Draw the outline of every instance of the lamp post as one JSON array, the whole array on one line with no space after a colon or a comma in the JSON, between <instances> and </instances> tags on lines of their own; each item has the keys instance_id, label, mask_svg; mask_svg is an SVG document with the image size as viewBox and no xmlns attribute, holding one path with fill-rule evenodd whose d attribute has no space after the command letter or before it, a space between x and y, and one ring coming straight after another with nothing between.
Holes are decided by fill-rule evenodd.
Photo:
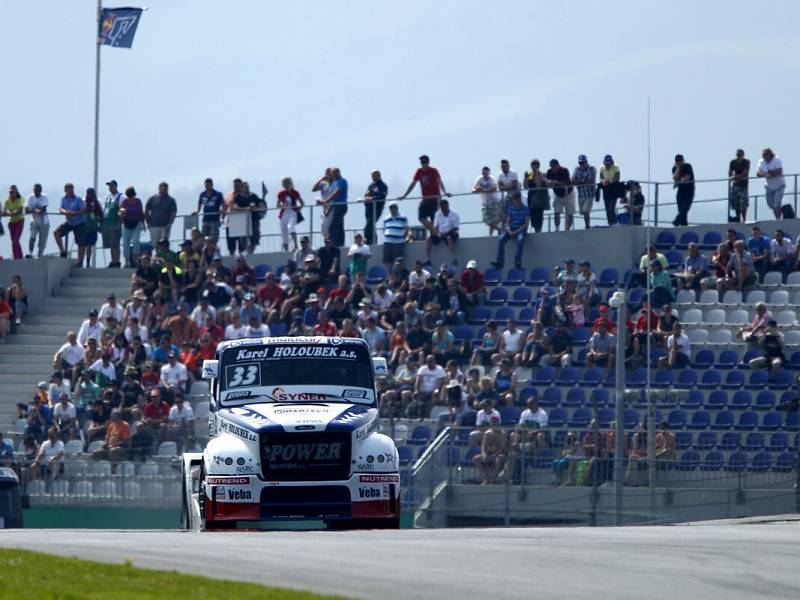
<instances>
[{"instance_id":1,"label":"lamp post","mask_svg":"<svg viewBox=\"0 0 800 600\"><path fill-rule=\"evenodd\" d=\"M618 526L623 524L622 514L623 508L624 460L624 399L625 371L624 367L625 355L625 317L626 295L624 291L618 289L609 300L609 305L617 311L617 324L615 380L616 384L615 393L615 420L616 418L614 468L613 472L615 507L615 521Z\"/></svg>"}]
</instances>

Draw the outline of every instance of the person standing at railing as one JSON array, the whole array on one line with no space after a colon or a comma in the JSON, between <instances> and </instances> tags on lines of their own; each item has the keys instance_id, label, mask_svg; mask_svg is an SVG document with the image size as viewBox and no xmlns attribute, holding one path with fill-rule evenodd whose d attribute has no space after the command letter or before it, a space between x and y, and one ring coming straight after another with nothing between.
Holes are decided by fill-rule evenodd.
<instances>
[{"instance_id":1,"label":"person standing at railing","mask_svg":"<svg viewBox=\"0 0 800 600\"><path fill-rule=\"evenodd\" d=\"M473 193L480 193L482 196L482 217L484 222L489 228L490 237L495 230L500 234L502 222L502 206L498 192L497 182L491 175L491 171L488 166L484 166L481 171L481 175L476 181L473 187Z\"/></svg>"},{"instance_id":2,"label":"person standing at railing","mask_svg":"<svg viewBox=\"0 0 800 600\"><path fill-rule=\"evenodd\" d=\"M121 226L119 214L119 208L122 195L118 190L118 185L116 180L112 179L106 183L109 192L104 201L102 227L101 231L104 249L109 249L111 259L108 265L109 268L116 268L121 267L120 256Z\"/></svg>"},{"instance_id":3,"label":"person standing at railing","mask_svg":"<svg viewBox=\"0 0 800 600\"><path fill-rule=\"evenodd\" d=\"M9 194L4 203L3 214L9 217L8 224L8 228L11 239L13 259L23 259L22 247L20 243L21 236L24 228L25 201L20 194L16 185L11 185L9 189Z\"/></svg>"},{"instance_id":4,"label":"person standing at railing","mask_svg":"<svg viewBox=\"0 0 800 600\"><path fill-rule=\"evenodd\" d=\"M132 187L126 188L124 197L120 203L119 213L122 221L122 247L124 254L126 268L130 268L138 266L141 234L144 228L144 209L141 201L136 195L136 190Z\"/></svg>"},{"instance_id":5,"label":"person standing at railing","mask_svg":"<svg viewBox=\"0 0 800 600\"><path fill-rule=\"evenodd\" d=\"M782 202L785 189L785 180L783 174L783 164L781 159L773 152L771 148L765 148L762 152L762 159L758 162L757 176L765 178L766 182L765 188L767 204L773 211L775 219L780 219L783 213L782 208Z\"/></svg>"},{"instance_id":6,"label":"person standing at railing","mask_svg":"<svg viewBox=\"0 0 800 600\"><path fill-rule=\"evenodd\" d=\"M171 228L177 214L177 205L175 200L168 192L169 188L167 182L161 182L158 187L158 193L150 197L145 205L144 214L146 224L150 231L151 242L154 248L161 239L170 240Z\"/></svg>"},{"instance_id":7,"label":"person standing at railing","mask_svg":"<svg viewBox=\"0 0 800 600\"><path fill-rule=\"evenodd\" d=\"M322 207L322 215L321 232L323 237L330 236L330 225L332 218L332 208L329 199L334 190L331 185L332 179L332 167L325 170L324 174L315 184L312 188L312 192L320 192L320 197L316 198L316 204Z\"/></svg>"},{"instance_id":8,"label":"person standing at railing","mask_svg":"<svg viewBox=\"0 0 800 600\"><path fill-rule=\"evenodd\" d=\"M367 191L364 196L365 210L365 222L364 235L367 244L375 244L377 240L376 233L376 226L383 212L386 199L388 192L388 187L382 179L381 174L379 170L373 170L371 174L372 181L368 187Z\"/></svg>"},{"instance_id":9,"label":"person standing at railing","mask_svg":"<svg viewBox=\"0 0 800 600\"><path fill-rule=\"evenodd\" d=\"M202 213L201 229L203 236L217 243L219 239L219 231L224 202L222 194L214 188L214 181L210 178L206 178L204 182L204 191L199 194L197 209L194 214Z\"/></svg>"},{"instance_id":10,"label":"person standing at railing","mask_svg":"<svg viewBox=\"0 0 800 600\"><path fill-rule=\"evenodd\" d=\"M49 223L49 218L47 214L48 203L48 199L46 195L42 193L42 188L41 184L37 183L33 185L33 193L28 197L26 205L25 212L32 215L32 219L30 228L29 251L28 258L32 255L38 239L38 252L37 257L42 258L44 254L50 228Z\"/></svg>"},{"instance_id":11,"label":"person standing at railing","mask_svg":"<svg viewBox=\"0 0 800 600\"><path fill-rule=\"evenodd\" d=\"M438 170L430 165L430 158L426 155L421 155L419 159L421 167L417 169L405 193L398 198L399 200L406 199L419 181L422 197L418 209L418 218L420 223L432 236L434 232L434 218L437 212L442 194L448 197L452 197L446 190Z\"/></svg>"},{"instance_id":12,"label":"person standing at railing","mask_svg":"<svg viewBox=\"0 0 800 600\"><path fill-rule=\"evenodd\" d=\"M344 218L348 210L348 181L342 177L340 168L334 167L331 171L331 193L328 199L331 207L330 235L337 247L343 247L345 243Z\"/></svg>"},{"instance_id":13,"label":"person standing at railing","mask_svg":"<svg viewBox=\"0 0 800 600\"><path fill-rule=\"evenodd\" d=\"M245 182L237 178L235 185L235 192L231 198L230 202L226 202L226 210L229 220L232 213L240 213L244 212L248 213L247 218L249 218L253 208L252 199L249 193L249 188L245 189ZM228 250L230 255L241 254L246 251L248 244L248 238L246 235L242 236L232 235L230 227L226 227L226 238Z\"/></svg>"},{"instance_id":14,"label":"person standing at railing","mask_svg":"<svg viewBox=\"0 0 800 600\"><path fill-rule=\"evenodd\" d=\"M530 164L531 170L525 172L523 182L523 188L528 191L527 202L531 217L531 224L537 234L541 232L544 219L544 212L550 209L550 198L545 175L540 169L540 161L537 159L533 159Z\"/></svg>"},{"instance_id":15,"label":"person standing at railing","mask_svg":"<svg viewBox=\"0 0 800 600\"><path fill-rule=\"evenodd\" d=\"M599 175L600 183L598 189L598 193L602 192L606 213L608 226L616 223L616 203L619 198L624 197L624 187L621 181L621 174L620 169L615 163L612 155L608 154L604 158L603 165L600 169Z\"/></svg>"},{"instance_id":16,"label":"person standing at railing","mask_svg":"<svg viewBox=\"0 0 800 600\"><path fill-rule=\"evenodd\" d=\"M78 258L77 267L82 265L85 250L84 245L86 214L86 207L83 199L74 194L74 186L71 182L64 185L65 194L61 199L59 212L66 217L66 222L60 225L54 232L54 239L59 249L60 255L63 259L67 257L67 253L63 242L63 238L72 232L77 246L78 246Z\"/></svg>"},{"instance_id":17,"label":"person standing at railing","mask_svg":"<svg viewBox=\"0 0 800 600\"><path fill-rule=\"evenodd\" d=\"M498 188L502 195L502 215L505 216L505 209L510 203L510 193L521 190L517 172L510 169L510 162L506 159L502 159L500 163L500 172L497 178Z\"/></svg>"},{"instance_id":18,"label":"person standing at railing","mask_svg":"<svg viewBox=\"0 0 800 600\"><path fill-rule=\"evenodd\" d=\"M595 197L596 183L596 171L595 167L589 164L587 156L583 154L578 156L578 164L573 171L572 180L578 191L578 205L583 216L586 230L590 228L590 215Z\"/></svg>"},{"instance_id":19,"label":"person standing at railing","mask_svg":"<svg viewBox=\"0 0 800 600\"><path fill-rule=\"evenodd\" d=\"M249 182L244 181L242 185L242 193L246 200L250 211L251 225L251 234L249 238L246 249L249 254L254 254L256 248L260 243L260 224L266 213L266 204L264 199L260 198L250 190Z\"/></svg>"},{"instance_id":20,"label":"person standing at railing","mask_svg":"<svg viewBox=\"0 0 800 600\"><path fill-rule=\"evenodd\" d=\"M676 154L675 161L672 170L678 212L673 222L674 227L684 226L688 226L688 214L694 198L695 192L695 177L692 165L685 161L683 154Z\"/></svg>"},{"instance_id":21,"label":"person standing at railing","mask_svg":"<svg viewBox=\"0 0 800 600\"><path fill-rule=\"evenodd\" d=\"M730 161L728 170L730 203L738 219L742 223L746 223L746 217L749 204L749 182L750 160L745 157L745 153L743 149L736 149L736 158Z\"/></svg>"},{"instance_id":22,"label":"person standing at railing","mask_svg":"<svg viewBox=\"0 0 800 600\"><path fill-rule=\"evenodd\" d=\"M392 201L389 206L390 216L384 219L384 226L383 262L388 270L393 268L398 259L403 260L406 242L408 235L408 221L407 217L400 215L398 204ZM406 276L405 280L409 280Z\"/></svg>"},{"instance_id":23,"label":"person standing at railing","mask_svg":"<svg viewBox=\"0 0 800 600\"><path fill-rule=\"evenodd\" d=\"M570 185L564 185L571 183L571 177L568 169L560 165L558 159L551 159L550 164L550 169L546 172L547 185L553 188L554 198L553 206L555 231L559 231L561 213L565 212L565 231L569 231L573 228L575 208L575 199L574 188Z\"/></svg>"}]
</instances>

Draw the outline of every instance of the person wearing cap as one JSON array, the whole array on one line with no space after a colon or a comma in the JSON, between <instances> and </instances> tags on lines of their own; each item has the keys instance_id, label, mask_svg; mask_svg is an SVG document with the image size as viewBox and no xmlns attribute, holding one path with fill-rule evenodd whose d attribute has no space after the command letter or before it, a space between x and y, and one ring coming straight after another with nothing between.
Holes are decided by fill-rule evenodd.
<instances>
[{"instance_id":1,"label":"person wearing cap","mask_svg":"<svg viewBox=\"0 0 800 600\"><path fill-rule=\"evenodd\" d=\"M303 315L304 323L310 327L312 327L316 325L318 321L320 311L324 303L316 293L312 293L305 299L305 305L303 309Z\"/></svg>"},{"instance_id":2,"label":"person wearing cap","mask_svg":"<svg viewBox=\"0 0 800 600\"><path fill-rule=\"evenodd\" d=\"M310 240L309 236L300 236L299 248L296 244L291 258L299 265L303 264L308 256L315 257L315 253L310 244Z\"/></svg>"},{"instance_id":3,"label":"person wearing cap","mask_svg":"<svg viewBox=\"0 0 800 600\"><path fill-rule=\"evenodd\" d=\"M503 231L498 240L498 247L496 260L492 264L495 268L503 269L505 261L505 247L509 240L513 239L516 243L516 251L514 261L515 267L522 268L522 256L530 220L530 210L522 204L521 194L519 190L514 190L509 195L511 201L507 205L505 211L505 219L502 227Z\"/></svg>"},{"instance_id":4,"label":"person wearing cap","mask_svg":"<svg viewBox=\"0 0 800 600\"><path fill-rule=\"evenodd\" d=\"M480 306L485 303L486 295L486 291L484 275L478 268L477 261L471 258L466 264L464 271L460 274L460 287L466 295L470 302L474 306Z\"/></svg>"},{"instance_id":5,"label":"person wearing cap","mask_svg":"<svg viewBox=\"0 0 800 600\"><path fill-rule=\"evenodd\" d=\"M348 183L346 179L342 177L340 169L334 166L331 170L330 194L327 201L331 208L331 219L329 227L329 234L336 246L341 247L345 245L344 219L348 209Z\"/></svg>"},{"instance_id":6,"label":"person wearing cap","mask_svg":"<svg viewBox=\"0 0 800 600\"><path fill-rule=\"evenodd\" d=\"M150 197L147 201L144 207L144 218L150 233L151 242L154 246L163 239L170 240L171 228L177 214L177 205L175 199L169 195L169 185L165 182L161 182L158 187L158 193Z\"/></svg>"},{"instance_id":7,"label":"person wearing cap","mask_svg":"<svg viewBox=\"0 0 800 600\"><path fill-rule=\"evenodd\" d=\"M354 242L349 249L348 254L349 263L348 266L348 273L351 279L354 279L357 273L366 273L368 260L371 256L371 251L368 245L364 244L364 238L360 232L355 234L354 238Z\"/></svg>"},{"instance_id":8,"label":"person wearing cap","mask_svg":"<svg viewBox=\"0 0 800 600\"><path fill-rule=\"evenodd\" d=\"M541 232L544 219L544 212L550 209L550 197L545 174L541 170L540 160L534 158L530 164L530 171L525 172L523 180L523 187L527 192L527 204L531 217L531 225L536 233Z\"/></svg>"},{"instance_id":9,"label":"person wearing cap","mask_svg":"<svg viewBox=\"0 0 800 600\"><path fill-rule=\"evenodd\" d=\"M503 215L501 198L495 178L491 174L491 170L488 166L484 166L472 189L473 193L480 193L482 196L482 217L484 222L489 228L489 237L495 230L499 233Z\"/></svg>"},{"instance_id":10,"label":"person wearing cap","mask_svg":"<svg viewBox=\"0 0 800 600\"><path fill-rule=\"evenodd\" d=\"M365 297L359 304L359 309L356 315L357 325L363 330L366 326L366 322L370 317L375 319L377 324L379 319L379 315L369 298Z\"/></svg>"},{"instance_id":11,"label":"person wearing cap","mask_svg":"<svg viewBox=\"0 0 800 600\"><path fill-rule=\"evenodd\" d=\"M333 284L337 281L340 274L341 258L341 249L333 244L333 239L326 235L323 246L318 249L316 253L319 263L321 282Z\"/></svg>"},{"instance_id":12,"label":"person wearing cap","mask_svg":"<svg viewBox=\"0 0 800 600\"><path fill-rule=\"evenodd\" d=\"M62 258L68 258L63 239L72 233L78 248L78 261L75 266L82 266L85 253L84 246L86 215L86 207L84 199L74 194L74 185L67 182L64 186L64 196L61 198L59 212L66 217L66 221L54 230L54 238Z\"/></svg>"},{"instance_id":13,"label":"person wearing cap","mask_svg":"<svg viewBox=\"0 0 800 600\"><path fill-rule=\"evenodd\" d=\"M295 189L293 181L291 177L283 177L281 180L281 191L277 193L276 205L280 227L282 247L284 252L289 251L289 239L291 238L293 245L293 251L297 251L298 247L296 230L296 226L301 218L301 210L304 206L304 202L299 192Z\"/></svg>"},{"instance_id":14,"label":"person wearing cap","mask_svg":"<svg viewBox=\"0 0 800 600\"><path fill-rule=\"evenodd\" d=\"M586 230L590 228L590 215L595 197L597 173L595 167L589 164L587 156L582 154L578 156L578 164L573 171L572 182L576 187L577 190L579 210L583 216Z\"/></svg>"},{"instance_id":15,"label":"person wearing cap","mask_svg":"<svg viewBox=\"0 0 800 600\"><path fill-rule=\"evenodd\" d=\"M383 180L379 170L373 170L371 173L371 182L364 196L365 221L364 236L367 244L377 243L375 226L382 214L388 192L388 187Z\"/></svg>"},{"instance_id":16,"label":"person wearing cap","mask_svg":"<svg viewBox=\"0 0 800 600\"><path fill-rule=\"evenodd\" d=\"M148 306L144 303L148 300L144 290L137 288L133 292L129 301L125 303L123 310L122 321L123 324L130 324L130 320L134 318L138 319L139 323L147 322L149 318L149 313Z\"/></svg>"},{"instance_id":17,"label":"person wearing cap","mask_svg":"<svg viewBox=\"0 0 800 600\"><path fill-rule=\"evenodd\" d=\"M565 213L565 231L571 230L573 226L575 209L575 196L573 187L571 185L571 177L569 171L566 167L561 166L558 160L554 158L549 161L549 168L546 174L547 185L553 189L554 200L553 205L555 230L559 231L560 226L561 212Z\"/></svg>"},{"instance_id":18,"label":"person wearing cap","mask_svg":"<svg viewBox=\"0 0 800 600\"><path fill-rule=\"evenodd\" d=\"M33 186L32 192L28 197L25 206L25 213L33 215L30 228L30 237L28 246L29 250L28 257L30 257L33 253L38 240L38 249L37 258L41 259L43 257L50 229L49 218L47 214L48 204L48 196L42 192L42 185L36 182Z\"/></svg>"},{"instance_id":19,"label":"person wearing cap","mask_svg":"<svg viewBox=\"0 0 800 600\"><path fill-rule=\"evenodd\" d=\"M190 375L186 366L177 360L178 356L176 352L171 351L168 355L166 364L161 367L160 376L160 384L164 387L166 391L170 393L177 389L184 390L190 379Z\"/></svg>"},{"instance_id":20,"label":"person wearing cap","mask_svg":"<svg viewBox=\"0 0 800 600\"><path fill-rule=\"evenodd\" d=\"M10 185L8 196L4 202L2 214L8 217L8 229L11 240L13 259L23 259L23 253L20 241L24 229L25 211L25 201L19 192L16 185Z\"/></svg>"},{"instance_id":21,"label":"person wearing cap","mask_svg":"<svg viewBox=\"0 0 800 600\"><path fill-rule=\"evenodd\" d=\"M398 259L404 257L409 230L408 229L408 218L400 214L399 207L396 202L389 203L389 216L384 219L383 224L383 253L382 260L387 269L391 269Z\"/></svg>"},{"instance_id":22,"label":"person wearing cap","mask_svg":"<svg viewBox=\"0 0 800 600\"><path fill-rule=\"evenodd\" d=\"M93 308L88 312L88 318L83 321L77 333L77 341L81 346L85 346L89 338L94 338L98 340L102 338L102 333L105 328L105 326L99 318L98 310Z\"/></svg>"},{"instance_id":23,"label":"person wearing cap","mask_svg":"<svg viewBox=\"0 0 800 600\"><path fill-rule=\"evenodd\" d=\"M735 212L736 220L742 223L746 223L747 210L749 206L749 184L750 160L745 157L745 151L740 148L736 150L734 159L730 161L728 170L729 188L729 205Z\"/></svg>"},{"instance_id":24,"label":"person wearing cap","mask_svg":"<svg viewBox=\"0 0 800 600\"><path fill-rule=\"evenodd\" d=\"M421 166L416 171L405 193L400 196L399 200L406 199L419 181L421 192L421 199L418 209L418 218L420 223L432 235L434 231L434 220L442 194L450 198L451 194L447 193L439 172L435 167L430 166L430 157L422 154L419 158Z\"/></svg>"},{"instance_id":25,"label":"person wearing cap","mask_svg":"<svg viewBox=\"0 0 800 600\"><path fill-rule=\"evenodd\" d=\"M264 312L262 308L257 304L255 295L251 292L246 292L242 297L242 305L240 312L241 319L243 323L249 323L251 315L255 317L259 323L263 320Z\"/></svg>"},{"instance_id":26,"label":"person wearing cap","mask_svg":"<svg viewBox=\"0 0 800 600\"><path fill-rule=\"evenodd\" d=\"M586 356L586 361L587 367L606 367L606 376L614 364L614 360L616 344L616 336L608 331L607 325L603 320L597 325L597 330L591 337L589 341L589 351Z\"/></svg>"},{"instance_id":27,"label":"person wearing cap","mask_svg":"<svg viewBox=\"0 0 800 600\"><path fill-rule=\"evenodd\" d=\"M600 181L597 192L598 194L602 192L608 225L612 225L616 223L616 206L618 199L624 196L624 186L621 180L621 171L611 155L608 154L604 156L603 165L600 169L599 176Z\"/></svg>"},{"instance_id":28,"label":"person wearing cap","mask_svg":"<svg viewBox=\"0 0 800 600\"><path fill-rule=\"evenodd\" d=\"M782 160L777 156L771 148L767 147L762 150L762 157L757 166L757 177L765 179L766 184L765 189L767 204L773 211L775 219L781 219L783 215L782 206L783 195L786 187Z\"/></svg>"},{"instance_id":29,"label":"person wearing cap","mask_svg":"<svg viewBox=\"0 0 800 600\"><path fill-rule=\"evenodd\" d=\"M692 204L695 193L695 178L693 168L691 164L686 162L682 154L677 154L672 169L672 176L676 192L677 214L672 223L675 227L684 226L688 226L688 214ZM780 218L780 206L776 213L776 218Z\"/></svg>"},{"instance_id":30,"label":"person wearing cap","mask_svg":"<svg viewBox=\"0 0 800 600\"><path fill-rule=\"evenodd\" d=\"M440 208L435 214L433 222L433 227L426 243L427 266L431 264L431 254L433 246L439 244L443 240L451 252L452 258L451 265L456 266L458 263L456 256L456 244L459 238L460 224L460 218L458 214L450 208L448 200L442 199L440 202Z\"/></svg>"},{"instance_id":31,"label":"person wearing cap","mask_svg":"<svg viewBox=\"0 0 800 600\"><path fill-rule=\"evenodd\" d=\"M117 181L113 179L105 183L108 191L103 204L103 214L101 231L103 244L103 248L110 250L111 260L108 265L109 268L116 268L121 267L120 256L120 244L122 233L122 226L119 212L122 195L119 191Z\"/></svg>"}]
</instances>

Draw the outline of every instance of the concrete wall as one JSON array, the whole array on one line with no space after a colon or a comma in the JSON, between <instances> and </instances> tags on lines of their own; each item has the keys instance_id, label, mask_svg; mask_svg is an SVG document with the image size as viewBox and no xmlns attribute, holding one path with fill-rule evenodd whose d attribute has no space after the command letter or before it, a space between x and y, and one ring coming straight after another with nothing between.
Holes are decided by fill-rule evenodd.
<instances>
[{"instance_id":1,"label":"concrete wall","mask_svg":"<svg viewBox=\"0 0 800 600\"><path fill-rule=\"evenodd\" d=\"M7 287L14 275L20 275L28 292L30 309L35 309L43 305L43 298L52 295L54 289L61 285L62 280L69 275L73 260L56 257L47 257L40 260L25 259L21 260L6 260L0 261L0 285Z\"/></svg>"}]
</instances>

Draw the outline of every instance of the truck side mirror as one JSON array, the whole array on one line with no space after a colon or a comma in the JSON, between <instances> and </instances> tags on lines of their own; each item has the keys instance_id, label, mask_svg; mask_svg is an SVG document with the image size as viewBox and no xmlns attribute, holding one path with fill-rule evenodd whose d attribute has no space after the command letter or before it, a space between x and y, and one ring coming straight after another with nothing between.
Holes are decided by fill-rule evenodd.
<instances>
[{"instance_id":1,"label":"truck side mirror","mask_svg":"<svg viewBox=\"0 0 800 600\"><path fill-rule=\"evenodd\" d=\"M210 380L211 379L216 379L218 376L219 360L204 360L203 362L201 374L202 379Z\"/></svg>"}]
</instances>

